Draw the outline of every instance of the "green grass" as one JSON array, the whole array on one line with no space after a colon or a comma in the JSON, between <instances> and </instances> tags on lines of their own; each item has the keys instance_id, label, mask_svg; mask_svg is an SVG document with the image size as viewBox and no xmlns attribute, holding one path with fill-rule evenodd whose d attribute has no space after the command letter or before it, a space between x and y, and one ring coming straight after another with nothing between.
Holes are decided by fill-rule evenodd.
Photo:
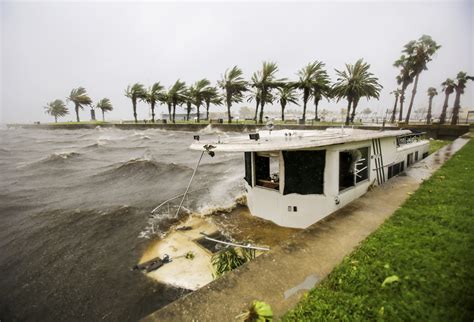
<instances>
[{"instance_id":1,"label":"green grass","mask_svg":"<svg viewBox=\"0 0 474 322\"><path fill-rule=\"evenodd\" d=\"M284 316L283 321L305 320L312 321L342 320L346 321L375 320L402 321L472 321L474 317L474 199L473 195L474 171L474 141L471 141L428 180L375 232L364 241L353 253L346 257L320 285L311 290L301 302ZM381 286L388 276L397 281Z\"/></svg>"},{"instance_id":2,"label":"green grass","mask_svg":"<svg viewBox=\"0 0 474 322\"><path fill-rule=\"evenodd\" d=\"M429 145L429 154L430 154L438 150L451 142L452 141L446 140L430 140Z\"/></svg>"}]
</instances>

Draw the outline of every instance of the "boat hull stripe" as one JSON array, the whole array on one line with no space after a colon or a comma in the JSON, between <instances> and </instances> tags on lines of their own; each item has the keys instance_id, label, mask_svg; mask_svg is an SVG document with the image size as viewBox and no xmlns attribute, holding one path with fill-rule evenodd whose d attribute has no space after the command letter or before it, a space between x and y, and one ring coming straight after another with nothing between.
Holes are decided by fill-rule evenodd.
<instances>
[{"instance_id":1,"label":"boat hull stripe","mask_svg":"<svg viewBox=\"0 0 474 322\"><path fill-rule=\"evenodd\" d=\"M377 182L380 186L380 182L379 169L378 159L377 155L378 155L377 149L374 138L372 141L372 145L374 158L375 167L377 179Z\"/></svg>"},{"instance_id":2,"label":"boat hull stripe","mask_svg":"<svg viewBox=\"0 0 474 322\"><path fill-rule=\"evenodd\" d=\"M378 144L379 148L380 164L381 175L381 179L382 183L386 181L385 176L384 165L383 158L383 154L382 152L380 139L377 139Z\"/></svg>"}]
</instances>

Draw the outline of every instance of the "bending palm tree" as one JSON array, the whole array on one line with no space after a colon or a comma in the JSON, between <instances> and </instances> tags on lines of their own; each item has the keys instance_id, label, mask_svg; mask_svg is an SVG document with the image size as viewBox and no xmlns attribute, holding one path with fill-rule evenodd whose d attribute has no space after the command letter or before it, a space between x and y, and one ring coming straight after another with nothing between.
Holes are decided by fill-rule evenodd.
<instances>
[{"instance_id":1,"label":"bending palm tree","mask_svg":"<svg viewBox=\"0 0 474 322\"><path fill-rule=\"evenodd\" d=\"M392 114L390 121L390 123L394 123L396 118L396 111L399 98L401 94L401 90L399 89L397 89L393 91L389 94L393 94L395 97L395 101L393 109Z\"/></svg>"},{"instance_id":2,"label":"bending palm tree","mask_svg":"<svg viewBox=\"0 0 474 322\"><path fill-rule=\"evenodd\" d=\"M74 103L75 107L76 116L77 122L80 122L79 113L79 109L84 109L82 108L86 105L91 105L92 101L90 97L88 96L86 91L84 87L79 87L79 88L71 90L70 94L67 98L66 101L71 101Z\"/></svg>"},{"instance_id":3,"label":"bending palm tree","mask_svg":"<svg viewBox=\"0 0 474 322\"><path fill-rule=\"evenodd\" d=\"M382 86L378 83L378 79L369 71L370 65L366 63L360 58L354 65L346 64L346 71L335 70L338 77L337 81L333 87L333 93L339 100L342 98L346 98L348 102L346 121L345 124L349 126L350 118L350 111L353 103L363 96L369 99L373 97L378 99Z\"/></svg>"},{"instance_id":4,"label":"bending palm tree","mask_svg":"<svg viewBox=\"0 0 474 322\"><path fill-rule=\"evenodd\" d=\"M445 94L445 97L443 105L439 123L443 125L446 121L447 110L449 105L449 97L454 91L455 83L452 79L448 78L441 84L442 86L442 90Z\"/></svg>"},{"instance_id":5,"label":"bending palm tree","mask_svg":"<svg viewBox=\"0 0 474 322\"><path fill-rule=\"evenodd\" d=\"M313 94L315 109L315 116L314 120L319 122L318 113L318 105L320 100L324 97L329 99L331 96L331 91L330 80L326 70L323 69L325 65L324 63L317 61L313 64L315 64L315 69L313 77L312 96Z\"/></svg>"},{"instance_id":6,"label":"bending palm tree","mask_svg":"<svg viewBox=\"0 0 474 322\"><path fill-rule=\"evenodd\" d=\"M458 123L459 119L459 112L461 107L460 104L461 95L464 93L464 90L469 79L470 80L474 80L474 77L467 76L467 72L459 72L456 78L457 82L454 87L456 94L453 109L453 114L452 118L451 125L455 125Z\"/></svg>"},{"instance_id":7,"label":"bending palm tree","mask_svg":"<svg viewBox=\"0 0 474 322\"><path fill-rule=\"evenodd\" d=\"M99 108L102 112L102 118L105 123L105 112L108 112L113 110L113 107L111 101L107 98L103 98L96 104L96 108Z\"/></svg>"},{"instance_id":8,"label":"bending palm tree","mask_svg":"<svg viewBox=\"0 0 474 322\"><path fill-rule=\"evenodd\" d=\"M258 87L259 79L261 78L260 76L260 72L256 72L252 75L251 79L251 83L250 84L253 89L250 94L246 102L250 102L255 99L256 104L255 111L254 121L257 122L258 112L261 100L261 91Z\"/></svg>"},{"instance_id":9,"label":"bending palm tree","mask_svg":"<svg viewBox=\"0 0 474 322\"><path fill-rule=\"evenodd\" d=\"M284 112L287 104L290 103L297 105L298 105L298 98L295 92L295 88L290 85L286 85L278 88L278 100L281 106L281 117L283 122L285 119Z\"/></svg>"},{"instance_id":10,"label":"bending palm tree","mask_svg":"<svg viewBox=\"0 0 474 322\"><path fill-rule=\"evenodd\" d=\"M411 65L411 61L404 55L403 55L394 63L394 67L400 68L400 74L396 78L398 85L401 85L400 94L400 105L399 116L398 120L400 123L403 119L403 105L405 101L405 92L407 88L413 81L413 73Z\"/></svg>"},{"instance_id":11,"label":"bending palm tree","mask_svg":"<svg viewBox=\"0 0 474 322\"><path fill-rule=\"evenodd\" d=\"M136 107L138 100L146 100L147 94L147 93L144 86L143 85L139 83L135 83L135 84L131 86L129 85L127 88L125 92L125 96L131 99L132 103L134 118L136 124L137 122L137 118Z\"/></svg>"},{"instance_id":12,"label":"bending palm tree","mask_svg":"<svg viewBox=\"0 0 474 322\"><path fill-rule=\"evenodd\" d=\"M68 114L69 112L65 104L62 100L58 99L48 103L44 108L46 113L54 117L55 121L55 123L57 123L57 119L58 117L62 117Z\"/></svg>"},{"instance_id":13,"label":"bending palm tree","mask_svg":"<svg viewBox=\"0 0 474 322\"><path fill-rule=\"evenodd\" d=\"M209 120L209 109L211 104L219 106L222 105L222 99L220 96L216 87L206 87L202 94L205 103L206 109L206 120Z\"/></svg>"},{"instance_id":14,"label":"bending palm tree","mask_svg":"<svg viewBox=\"0 0 474 322\"><path fill-rule=\"evenodd\" d=\"M206 79L202 79L198 81L190 88L190 93L193 99L193 103L195 104L197 111L197 121L199 124L200 120L200 108L204 100L204 93L208 88L210 84L210 81Z\"/></svg>"},{"instance_id":15,"label":"bending palm tree","mask_svg":"<svg viewBox=\"0 0 474 322\"><path fill-rule=\"evenodd\" d=\"M243 94L247 89L247 85L246 81L242 78L242 70L235 65L231 70L226 70L226 71L222 78L218 83L219 87L224 90L224 95L227 107L228 117L228 123L232 123L231 110L232 103L240 103L243 98Z\"/></svg>"},{"instance_id":16,"label":"bending palm tree","mask_svg":"<svg viewBox=\"0 0 474 322\"><path fill-rule=\"evenodd\" d=\"M172 102L169 90L167 91L162 91L160 97L159 95L159 100L162 104L166 104L168 109L168 120L171 121L172 119Z\"/></svg>"},{"instance_id":17,"label":"bending palm tree","mask_svg":"<svg viewBox=\"0 0 474 322\"><path fill-rule=\"evenodd\" d=\"M439 95L436 89L437 88L432 87L428 88L427 93L429 97L429 103L427 115L427 124L431 124L432 114L432 102L435 95Z\"/></svg>"},{"instance_id":18,"label":"bending palm tree","mask_svg":"<svg viewBox=\"0 0 474 322\"><path fill-rule=\"evenodd\" d=\"M297 72L298 77L299 77L298 81L294 83L294 86L299 89L303 92L303 122L306 120L306 116L307 102L311 98L313 90L313 85L314 75L316 74L318 62L314 62L307 65Z\"/></svg>"},{"instance_id":19,"label":"bending palm tree","mask_svg":"<svg viewBox=\"0 0 474 322\"><path fill-rule=\"evenodd\" d=\"M173 111L172 112L172 122L175 123L176 106L185 103L186 99L186 83L179 80L177 80L173 86L172 86L168 92L170 103L171 101Z\"/></svg>"},{"instance_id":20,"label":"bending palm tree","mask_svg":"<svg viewBox=\"0 0 474 322\"><path fill-rule=\"evenodd\" d=\"M145 101L149 104L150 104L152 116L152 121L154 124L155 120L155 107L156 103L160 101L160 97L164 88L159 82L157 82L152 85L146 93Z\"/></svg>"},{"instance_id":21,"label":"bending palm tree","mask_svg":"<svg viewBox=\"0 0 474 322\"><path fill-rule=\"evenodd\" d=\"M427 69L427 63L431 61L432 57L435 53L441 46L436 43L429 35L424 35L416 41L411 41L405 45L403 52L407 54L408 58L411 62L412 70L414 74L414 83L411 96L410 101L405 121L408 125L412 109L417 88L419 77L422 71Z\"/></svg>"},{"instance_id":22,"label":"bending palm tree","mask_svg":"<svg viewBox=\"0 0 474 322\"><path fill-rule=\"evenodd\" d=\"M193 87L192 86L188 88L187 88L184 94L185 98L184 104L185 102L186 106L186 120L189 121L190 115L191 112L193 108L192 105L194 104L193 97L191 93L193 91Z\"/></svg>"},{"instance_id":23,"label":"bending palm tree","mask_svg":"<svg viewBox=\"0 0 474 322\"><path fill-rule=\"evenodd\" d=\"M279 87L284 85L284 79L276 79L275 75L278 70L276 63L272 62L263 62L262 70L259 74L260 77L254 85L260 92L260 106L259 123L263 123L264 107L266 103L272 103L273 99L272 90Z\"/></svg>"}]
</instances>

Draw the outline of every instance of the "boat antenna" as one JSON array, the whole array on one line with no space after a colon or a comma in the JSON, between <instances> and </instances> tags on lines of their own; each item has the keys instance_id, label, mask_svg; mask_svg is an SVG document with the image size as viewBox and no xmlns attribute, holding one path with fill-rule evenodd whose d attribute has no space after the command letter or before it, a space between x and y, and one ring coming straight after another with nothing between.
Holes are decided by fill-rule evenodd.
<instances>
[{"instance_id":1,"label":"boat antenna","mask_svg":"<svg viewBox=\"0 0 474 322\"><path fill-rule=\"evenodd\" d=\"M186 197L192 182L194 178L203 156L205 152L206 153L208 154L212 157L214 157L215 153L215 152L210 150L215 149L215 146L208 144L207 144L203 146L204 149L201 154L197 164L194 170L186 189L184 193L176 213L175 217L177 217Z\"/></svg>"},{"instance_id":2,"label":"boat antenna","mask_svg":"<svg viewBox=\"0 0 474 322\"><path fill-rule=\"evenodd\" d=\"M265 117L267 121L266 124L266 128L268 129L269 133L270 136L271 134L271 133L274 127L274 124L272 120L267 116Z\"/></svg>"}]
</instances>

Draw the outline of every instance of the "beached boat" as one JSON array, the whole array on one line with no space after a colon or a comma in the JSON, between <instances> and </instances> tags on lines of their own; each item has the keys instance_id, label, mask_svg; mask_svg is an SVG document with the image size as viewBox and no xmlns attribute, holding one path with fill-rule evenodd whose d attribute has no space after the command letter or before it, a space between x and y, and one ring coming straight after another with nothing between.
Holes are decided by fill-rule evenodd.
<instances>
[{"instance_id":1,"label":"beached boat","mask_svg":"<svg viewBox=\"0 0 474 322\"><path fill-rule=\"evenodd\" d=\"M407 167L428 155L429 144L422 134L406 130L364 130L345 128L330 128L325 130L282 130L274 131L270 129L238 137L205 141L196 136L191 149L218 155L221 152L243 152L245 187L248 207L253 215L272 221L278 225L297 228L304 228L320 220L366 193L371 186L382 184L391 178L403 172Z\"/></svg>"},{"instance_id":2,"label":"beached boat","mask_svg":"<svg viewBox=\"0 0 474 322\"><path fill-rule=\"evenodd\" d=\"M145 271L148 276L160 282L192 290L200 288L213 280L212 257L236 237L241 240L250 239L262 245L273 246L277 244L273 235L287 236L293 228L304 228L324 218L367 192L371 186L380 185L404 171L407 167L428 155L429 141L424 139L422 133L414 133L408 130L384 131L333 128L322 131L266 130L237 137L204 141L196 134L191 149L202 151L197 165L184 194L165 201L153 210L150 232L154 233L153 218L178 217L200 162L205 154L218 157L220 152L243 152L243 174L248 210L239 207L228 221L237 221L243 233L232 236L222 236L225 225L219 224L217 219L190 215L179 227L171 229L163 238L153 242L135 267ZM269 249L247 245L258 250ZM247 211L251 212L244 221ZM191 259L186 254L192 254Z\"/></svg>"}]
</instances>

